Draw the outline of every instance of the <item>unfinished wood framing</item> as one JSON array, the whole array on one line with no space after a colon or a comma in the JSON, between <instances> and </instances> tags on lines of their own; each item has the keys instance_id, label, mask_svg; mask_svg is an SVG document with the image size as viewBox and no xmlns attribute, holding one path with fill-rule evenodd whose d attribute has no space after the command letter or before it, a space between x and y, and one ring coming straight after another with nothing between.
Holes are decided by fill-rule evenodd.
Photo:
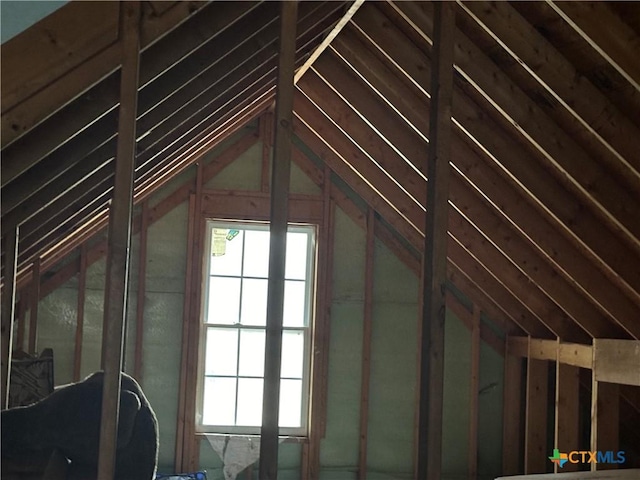
<instances>
[{"instance_id":1,"label":"unfinished wood framing","mask_svg":"<svg viewBox=\"0 0 640 480\"><path fill-rule=\"evenodd\" d=\"M84 243L80 248L79 259L79 265L78 294L75 337L74 348L74 357L73 380L75 382L79 381L81 376L82 356L83 335L84 327L84 315L86 291L86 287L88 260L87 247Z\"/></svg>"},{"instance_id":2,"label":"unfinished wood framing","mask_svg":"<svg viewBox=\"0 0 640 480\"><path fill-rule=\"evenodd\" d=\"M606 452L611 451L617 453L619 444L619 417L620 385L598 381L594 373L592 377L591 431L590 448L592 452L599 451ZM618 467L616 463L590 463L591 471L599 470L614 469Z\"/></svg>"},{"instance_id":3,"label":"unfinished wood framing","mask_svg":"<svg viewBox=\"0 0 640 480\"><path fill-rule=\"evenodd\" d=\"M513 355L526 358L528 357L539 360L544 360L557 361L563 364L576 366L582 368L591 369L593 364L593 348L589 345L566 343L549 340L523 337L508 337L509 353Z\"/></svg>"},{"instance_id":4,"label":"unfinished wood framing","mask_svg":"<svg viewBox=\"0 0 640 480\"><path fill-rule=\"evenodd\" d=\"M578 448L579 444L578 431L579 433L579 367L565 364L557 360L556 365L555 416L554 447L562 452L566 452L574 450ZM567 461L560 472L578 471L578 465ZM554 463L554 473L559 473L558 463Z\"/></svg>"},{"instance_id":5,"label":"unfinished wood framing","mask_svg":"<svg viewBox=\"0 0 640 480\"><path fill-rule=\"evenodd\" d=\"M18 350L24 351L25 347L24 343L25 335L25 329L27 306L26 298L22 298L18 300L15 307L17 311L15 315L17 324L16 333L16 338L14 344L14 348Z\"/></svg>"},{"instance_id":6,"label":"unfinished wood framing","mask_svg":"<svg viewBox=\"0 0 640 480\"><path fill-rule=\"evenodd\" d=\"M136 122L138 87L138 75L140 44L140 1L120 4L120 28L122 53L121 98L119 110L119 128L113 199L111 206L104 309L103 346L102 350L104 375L103 380L102 409L100 436L100 451L98 463L98 480L112 480L115 472L116 445L118 422L122 360L126 314L129 256L131 237L131 227L136 149Z\"/></svg>"},{"instance_id":7,"label":"unfinished wood framing","mask_svg":"<svg viewBox=\"0 0 640 480\"><path fill-rule=\"evenodd\" d=\"M103 347L105 354L120 342L107 338L107 318L122 305L113 295L126 297L126 281L111 281L128 266L114 257L114 244L97 238L108 226L127 237L140 232L140 261L133 372L140 381L144 371L145 250L147 228L177 206L188 202L187 266L183 315L175 459L175 470L197 471L203 437L194 421L198 403L204 238L207 217L268 222L275 209L269 206L271 152L291 143L272 133L296 134L292 159L323 194L290 194L274 183L272 194L289 204L276 223L299 222L319 224L308 440L302 443L301 479L317 480L326 455L327 414L332 288L334 209L339 206L367 236L359 453L352 466L360 478L374 476L373 400L369 380L375 357L371 349L371 246L379 239L420 281L418 372L415 405L413 467L419 480L440 478L441 437L442 319L447 308L471 331L469 453L461 462L472 480L482 473L478 455L480 349L483 341L504 357L503 474L564 472L581 467L570 462L560 468L547 460L553 448L610 451L640 442L632 427L640 411L640 145L640 62L640 22L634 2L356 2L280 2L297 10L289 40L278 45L279 2L171 2L69 3L2 45L2 137L2 403L6 406L12 348L37 353L39 319L41 344L51 331L42 299L79 273L72 380L79 380L87 363L87 269L109 250ZM265 400L269 441L262 442L261 480L277 478L277 378L269 366ZM109 217L116 160L133 157L132 204L143 209L128 231L115 204ZM206 189L202 186L254 146L250 155L228 172L257 166L255 191ZM110 369L103 405L111 418L102 437L112 437L120 367ZM152 195L196 164L198 173L156 204ZM291 78L279 85L275 112L278 60L291 59ZM282 91L293 96L294 117L282 118ZM590 446L585 400L588 389L593 397ZM425 161L424 151L440 149L447 142L451 153ZM127 66L140 61L139 81L135 86ZM441 90L456 100L441 114ZM135 8L137 19L126 24L118 14ZM270 365L278 364L279 348L267 348ZM441 160L451 167L446 175L433 173ZM443 9L456 19L442 28ZM111 477L101 457L100 479ZM120 321L117 338L131 331ZM125 197L116 186L116 204ZM452 38L442 43L441 29ZM555 366L555 386L548 384Z\"/></svg>"},{"instance_id":8,"label":"unfinished wood framing","mask_svg":"<svg viewBox=\"0 0 640 480\"><path fill-rule=\"evenodd\" d=\"M544 360L539 360L529 357L527 363L527 378L525 431L524 474L545 473L549 464L547 444L547 405L548 383L548 362Z\"/></svg>"},{"instance_id":9,"label":"unfinished wood framing","mask_svg":"<svg viewBox=\"0 0 640 480\"><path fill-rule=\"evenodd\" d=\"M361 380L360 407L360 425L359 448L358 479L363 480L367 479L367 456L368 438L369 404L371 373L371 358L373 323L373 288L375 244L375 233L374 229L375 219L375 211L369 207L366 225L366 238L364 282L365 287L364 294L363 328L362 349Z\"/></svg>"},{"instance_id":10,"label":"unfinished wood framing","mask_svg":"<svg viewBox=\"0 0 640 480\"><path fill-rule=\"evenodd\" d=\"M473 480L477 479L478 473L478 438L479 400L480 353L481 341L480 325L481 321L479 308L475 307L472 316L473 321L471 333L471 363L469 389L470 393L469 418L469 453L468 464L469 480Z\"/></svg>"},{"instance_id":11,"label":"unfinished wood framing","mask_svg":"<svg viewBox=\"0 0 640 480\"><path fill-rule=\"evenodd\" d=\"M196 235L196 226L200 224L196 210L196 195L192 194L189 199L187 239L187 265L185 277L185 292L183 308L182 336L181 347L181 362L176 433L176 446L174 462L176 471L186 471L186 461L185 447L189 442L186 438L189 422L187 415L187 390L194 390L193 386L189 381L188 368L190 352L200 343L196 339L197 333L192 333L193 329L200 330L193 320L191 303L193 295L188 293L198 289L191 288L195 278L193 270L200 270L195 266L199 264L194 253L194 239Z\"/></svg>"},{"instance_id":12,"label":"unfinished wood framing","mask_svg":"<svg viewBox=\"0 0 640 480\"><path fill-rule=\"evenodd\" d=\"M259 478L266 480L276 480L278 475L278 458L279 406L282 334L286 242L287 233L290 172L293 126L292 120L296 39L296 27L298 11L298 2L281 2L278 73L274 125L274 143L271 188L270 240L268 285L263 405L261 430Z\"/></svg>"},{"instance_id":13,"label":"unfinished wood framing","mask_svg":"<svg viewBox=\"0 0 640 480\"><path fill-rule=\"evenodd\" d=\"M1 403L0 408L5 409L8 405L12 353L13 347L13 338L15 307L15 286L18 250L18 242L19 230L17 228L5 233L3 290L2 295L1 336L2 340L1 375L2 375L0 388Z\"/></svg>"},{"instance_id":14,"label":"unfinished wood framing","mask_svg":"<svg viewBox=\"0 0 640 480\"><path fill-rule=\"evenodd\" d=\"M302 462L302 477L315 480L320 477L320 445L326 431L328 377L332 295L334 226L335 204L332 195L334 188L331 182L331 171L326 165L321 174L313 176L317 179L317 184L322 187L323 208L321 237L318 249L318 284L316 320L314 327L313 356L313 374L311 396L311 417L309 442L303 446L303 453L306 463ZM300 165L300 156L299 151L294 151L293 159Z\"/></svg>"},{"instance_id":15,"label":"unfinished wood framing","mask_svg":"<svg viewBox=\"0 0 640 480\"><path fill-rule=\"evenodd\" d=\"M271 163L271 155L273 147L273 114L270 112L266 112L259 118L259 136L262 142L262 152L261 175L261 192L269 192L269 175Z\"/></svg>"},{"instance_id":16,"label":"unfinished wood framing","mask_svg":"<svg viewBox=\"0 0 640 480\"><path fill-rule=\"evenodd\" d=\"M612 339L594 339L593 348L593 366L594 376L596 381L615 383L620 384L640 386L640 341Z\"/></svg>"},{"instance_id":17,"label":"unfinished wood framing","mask_svg":"<svg viewBox=\"0 0 640 480\"><path fill-rule=\"evenodd\" d=\"M447 2L435 3L435 29L432 53L434 66L431 80L430 137L427 173L429 184L426 201L425 242L423 253L422 310L422 336L420 352L419 385L420 397L417 478L435 480L441 478L442 448L442 421L443 399L445 297L449 190L448 186L451 137L451 107L453 80L453 57L454 5Z\"/></svg>"},{"instance_id":18,"label":"unfinished wood framing","mask_svg":"<svg viewBox=\"0 0 640 480\"><path fill-rule=\"evenodd\" d=\"M40 270L41 263L39 258L37 258L33 265L32 284L32 289L30 295L31 302L30 315L29 338L27 351L31 354L36 355L37 353L38 325L38 309L40 297L40 282L41 268Z\"/></svg>"},{"instance_id":19,"label":"unfinished wood framing","mask_svg":"<svg viewBox=\"0 0 640 480\"><path fill-rule=\"evenodd\" d=\"M522 359L511 352L512 343L510 342L508 337L506 341L504 363L504 388L503 411L503 462L502 469L504 475L515 475L523 472L520 465L523 458L523 453L520 447L522 435L520 419L522 414L521 394L523 386L522 377L522 370L523 364Z\"/></svg>"},{"instance_id":20,"label":"unfinished wood framing","mask_svg":"<svg viewBox=\"0 0 640 480\"><path fill-rule=\"evenodd\" d=\"M144 314L146 294L146 275L147 253L147 239L149 220L149 212L148 201L142 202L142 210L140 216L138 273L137 274L138 279L136 309L136 328L134 358L134 376L141 385L143 385L143 351L144 329Z\"/></svg>"},{"instance_id":21,"label":"unfinished wood framing","mask_svg":"<svg viewBox=\"0 0 640 480\"><path fill-rule=\"evenodd\" d=\"M204 178L204 165L198 163L195 184L195 195L190 197L190 213L193 208L193 219L188 220L193 229L191 236L192 247L190 260L191 268L191 278L186 280L187 284L191 286L185 299L185 307L189 307L188 317L183 320L186 324L183 334L187 333L188 348L182 357L184 373L186 377L183 437L182 444L182 471L194 471L198 469L199 455L199 440L196 436L194 420L196 413L197 391L198 380L197 376L200 346L201 329L200 320L201 289L194 286L201 284L203 276L203 267L202 260L204 256L205 242L205 220L202 216L202 197Z\"/></svg>"}]
</instances>

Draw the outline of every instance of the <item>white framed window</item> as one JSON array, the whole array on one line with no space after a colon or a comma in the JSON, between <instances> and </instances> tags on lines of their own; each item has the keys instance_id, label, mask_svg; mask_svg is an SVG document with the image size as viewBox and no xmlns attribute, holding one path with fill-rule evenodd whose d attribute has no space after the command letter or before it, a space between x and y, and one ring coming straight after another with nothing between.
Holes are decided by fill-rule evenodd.
<instances>
[{"instance_id":1,"label":"white framed window","mask_svg":"<svg viewBox=\"0 0 640 480\"><path fill-rule=\"evenodd\" d=\"M199 385L197 412L197 427L200 432L230 434L259 434L262 420L269 250L269 225L263 223L208 220L206 228L206 244ZM316 249L316 227L309 225L289 225L287 236L279 422L281 436L303 436L307 434L311 359L310 355Z\"/></svg>"}]
</instances>

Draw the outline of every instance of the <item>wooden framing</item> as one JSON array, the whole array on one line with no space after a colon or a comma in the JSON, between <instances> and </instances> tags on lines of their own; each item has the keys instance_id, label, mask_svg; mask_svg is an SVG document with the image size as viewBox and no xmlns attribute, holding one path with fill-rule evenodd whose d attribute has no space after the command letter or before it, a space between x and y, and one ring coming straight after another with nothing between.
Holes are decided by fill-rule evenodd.
<instances>
[{"instance_id":1,"label":"wooden framing","mask_svg":"<svg viewBox=\"0 0 640 480\"><path fill-rule=\"evenodd\" d=\"M271 162L271 156L273 145L273 114L270 112L266 112L260 116L259 123L259 136L262 142L262 153L261 176L261 192L269 192L269 174Z\"/></svg>"},{"instance_id":2,"label":"wooden framing","mask_svg":"<svg viewBox=\"0 0 640 480\"><path fill-rule=\"evenodd\" d=\"M520 420L522 407L521 403L523 383L522 380L522 360L517 356L513 355L511 349L513 344L508 336L505 347L504 368L504 388L503 411L503 459L502 470L504 475L514 475L523 472L520 462L523 457L520 444L522 434Z\"/></svg>"},{"instance_id":3,"label":"wooden framing","mask_svg":"<svg viewBox=\"0 0 640 480\"><path fill-rule=\"evenodd\" d=\"M593 369L595 381L640 386L640 341L612 339L594 339L593 348Z\"/></svg>"},{"instance_id":4,"label":"wooden framing","mask_svg":"<svg viewBox=\"0 0 640 480\"><path fill-rule=\"evenodd\" d=\"M103 382L101 426L100 431L100 446L98 462L98 480L112 480L114 476L122 362L128 279L129 252L131 239L131 221L133 201L133 190L136 150L136 122L140 41L139 37L141 4L137 1L120 4L120 20L122 55L121 98L119 112L119 122L118 143L113 200L110 216L109 241L105 295L102 356L104 373Z\"/></svg>"},{"instance_id":5,"label":"wooden framing","mask_svg":"<svg viewBox=\"0 0 640 480\"><path fill-rule=\"evenodd\" d=\"M454 162L464 169L465 175L469 175L474 181L479 181L482 189L486 194L495 196L502 195L504 191L509 194L507 198L495 198L498 203L515 219L521 224L523 220L527 227L527 235L532 235L537 241L541 243L545 252L553 253L553 258L562 261L560 270L553 270L560 273L566 269L574 273L573 278L585 279L588 283L589 293L605 304L610 312L615 312L612 316L632 332L636 333L637 327L634 319L636 315L637 307L616 288L591 262L585 262L583 254L549 225L538 234L536 226L542 221L546 223L545 217L531 207L521 201L510 184L495 173L491 174L492 169L478 167L478 161L472 162L468 160L479 156L457 140L454 144ZM604 321L602 315L591 307L584 308L585 301L578 295L572 291L570 286L562 283L556 274L549 275L547 266L547 273L542 275L539 267L531 269L532 261L527 259L526 270L532 272L536 280L548 283L552 281L566 286L559 290L553 287L547 287L547 291L555 296L560 295L565 296L576 305L582 302L583 306L575 306L573 317L584 323L582 312L589 312L593 319L590 323L593 334L597 335L605 333L609 334L610 323L608 318ZM340 54L347 56L349 62L357 66L358 70L370 72L363 62L366 57L368 63L372 60L372 56L358 47L357 41L347 28L343 34L348 34L342 42L338 38L336 46ZM408 107L401 112L406 115L413 106L420 103L419 97L404 99L394 93L389 86L393 80L387 76L383 78L384 71L380 65L375 64L375 72L371 71L371 75L378 75L378 80L368 76L368 81L373 81L376 88L381 89L385 96L393 100L394 105ZM516 260L522 257L526 245L517 238L519 234L497 235L498 239L510 239L506 245ZM556 310L554 328L563 333L575 329L563 318L565 314L549 303L549 308ZM367 112L373 110L365 104L376 103L373 98L365 102L361 100L362 95L347 97L350 103ZM478 210L480 206L476 200L468 201L464 204L479 212L474 215L474 221L483 220L480 224L485 223L487 208L484 213ZM336 84L342 94L349 94L348 80L343 75ZM407 145L410 141L407 135L402 135L402 129L394 128L392 137L396 139L404 136L408 140L400 140L399 145ZM462 183L452 184L452 193L456 194L459 199L464 193L466 198L470 198L466 190L458 187ZM416 120L421 129L426 128L425 122L416 114L415 118L411 116L410 120ZM330 71L327 63L320 59L319 64L320 71ZM584 335L567 339L585 341L587 337ZM335 71L338 67L333 61L331 72ZM383 116L367 113L374 119ZM495 228L496 222L491 222L490 228ZM545 313L542 318L554 318ZM393 116L390 109L385 117ZM470 114L465 113L463 118L471 118ZM514 286L523 285L519 279ZM401 45L401 41L387 43ZM380 129L380 122L376 121L376 127ZM520 294L521 298L527 298L528 295ZM411 86L408 91L415 90L415 86ZM390 131L389 127L384 126L383 130ZM523 260L519 260L519 265L524 265ZM559 302L566 303L563 299L558 298ZM327 79L334 75L327 73ZM404 148L405 152L412 151L408 148ZM424 73L420 73L420 78L424 77ZM398 84L395 89L402 89ZM503 272L505 268L500 268L499 271ZM615 296L617 301L611 301ZM347 126L351 127L352 121ZM583 270L578 273L578 268ZM454 107L460 103L456 102Z\"/></svg>"},{"instance_id":6,"label":"wooden framing","mask_svg":"<svg viewBox=\"0 0 640 480\"><path fill-rule=\"evenodd\" d=\"M146 274L147 252L147 237L149 221L149 212L148 201L143 201L140 217L138 273L137 274L138 280L136 310L136 329L134 355L134 376L142 386L143 384L143 359L144 315L146 292Z\"/></svg>"},{"instance_id":7,"label":"wooden framing","mask_svg":"<svg viewBox=\"0 0 640 480\"><path fill-rule=\"evenodd\" d=\"M523 61L525 65L538 65L534 73L529 67L532 80L539 82L556 100L576 112L573 117L583 124L582 128L604 143L610 144L625 159L621 162L613 152L599 156L618 177L620 181L626 181L638 188L637 176L627 170L627 163L637 170L640 165L636 152L640 149L640 140L638 127L634 125L611 104L603 93L589 81L578 81L580 75L573 65L554 48L551 43L519 14L516 9L506 3L489 5L486 3L474 2L463 6L471 18L481 26L483 30L510 53ZM537 60L541 54L547 61L539 65ZM501 66L504 71L515 70L516 61L511 69ZM624 30L623 24L616 20L617 26ZM602 119L602 112L607 112L607 120ZM599 8L604 15L608 8ZM613 23L613 15L609 15L609 21ZM564 10L555 4L552 8ZM616 30L610 34L617 35L620 30ZM517 68L522 69L521 63L517 63Z\"/></svg>"},{"instance_id":8,"label":"wooden framing","mask_svg":"<svg viewBox=\"0 0 640 480\"><path fill-rule=\"evenodd\" d=\"M548 377L548 362L544 360L539 360L529 357L527 363L526 419L525 430L524 473L546 473L548 464L547 433L547 409Z\"/></svg>"},{"instance_id":9,"label":"wooden framing","mask_svg":"<svg viewBox=\"0 0 640 480\"><path fill-rule=\"evenodd\" d=\"M453 33L455 22L454 5L444 2L435 4L435 29L432 53L434 64L430 83L431 101L429 114L430 122L427 176L429 183L426 200L425 239L423 252L421 338L419 377L420 396L417 468L417 478L435 480L441 478L442 448L442 427L444 359L445 285L446 279L449 182L449 167L452 135L451 110L453 79Z\"/></svg>"},{"instance_id":10,"label":"wooden framing","mask_svg":"<svg viewBox=\"0 0 640 480\"><path fill-rule=\"evenodd\" d=\"M640 41L636 32L604 5L566 5L555 2L549 2L553 9L560 15L595 49L625 78L634 86L636 90L640 90L640 70L631 51L627 51L624 46L628 44L637 45ZM601 25L605 20L612 30L603 31Z\"/></svg>"},{"instance_id":11,"label":"wooden framing","mask_svg":"<svg viewBox=\"0 0 640 480\"><path fill-rule=\"evenodd\" d=\"M181 359L180 382L178 401L176 436L175 467L176 471L186 471L186 462L188 455L184 452L190 443L187 436L188 428L191 421L187 414L187 404L194 399L188 398L187 391L193 392L193 384L189 382L188 368L190 353L193 345L197 343L193 338L196 334L191 332L198 327L193 320L191 303L193 295L188 293L197 290L191 286L198 284L193 271L195 266L201 264L197 260L198 258L194 251L196 233L196 227L199 223L196 207L196 194L191 194L189 199L187 245L187 267L185 277L185 292L183 310L183 322L181 348ZM189 397L193 396L192 392Z\"/></svg>"},{"instance_id":12,"label":"wooden framing","mask_svg":"<svg viewBox=\"0 0 640 480\"><path fill-rule=\"evenodd\" d=\"M13 338L15 307L15 289L19 230L17 228L13 230L5 233L4 282L2 296L2 313L1 317L2 331L1 377L0 392L0 407L5 410L8 406L12 351L13 347Z\"/></svg>"},{"instance_id":13,"label":"wooden framing","mask_svg":"<svg viewBox=\"0 0 640 480\"><path fill-rule=\"evenodd\" d=\"M579 446L579 440L578 436L579 428L579 367L565 364L558 359L556 363L555 409L554 447L563 452L575 449ZM562 468L562 472L577 471L578 465L567 461ZM558 464L554 462L554 473L558 473ZM560 349L557 350L559 355Z\"/></svg>"},{"instance_id":14,"label":"wooden framing","mask_svg":"<svg viewBox=\"0 0 640 480\"><path fill-rule=\"evenodd\" d=\"M627 385L640 385L640 323L640 235L638 125L640 71L631 53L639 38L637 21L623 17L628 8L618 5L564 5L551 1L539 5L476 3L453 4L460 14L454 30L453 135L451 142L450 208L442 247L447 249L444 280L455 285L472 303L476 314L448 293L444 301L471 329L474 349L480 340L505 353L505 413L521 416L518 396L521 358L528 358L527 450L521 452L517 425L504 423L504 449L520 450L504 463L515 474L523 457L527 470L540 465L539 438L541 365L556 362L555 446L575 442L575 418L562 408L577 401L576 375L580 368L593 370L594 445L602 438L617 439L618 432L598 426L617 423L614 406ZM324 194L295 196L289 215L315 219L331 232L331 209L338 204L361 226L367 226L415 272L421 270L416 256L435 229L425 227L423 201L433 184L425 182L427 132L435 127L423 112L429 101L433 31L437 23L433 2L383 2L362 4L357 0L345 17L347 2L300 4L297 41L296 133L318 157L304 164ZM29 350L35 350L38 301L72 273L80 272L74 377L81 372L82 324L86 268L107 249L104 242L80 252L80 259L47 276L54 264L106 225L117 134L118 66L121 48L114 5L66 6L64 12L81 12L66 31L57 14L34 28L36 53L11 72L3 96L3 232L14 232L20 225L20 250L13 268L5 247L3 295L17 295L21 320L30 304ZM140 41L142 56L139 150L134 201L138 204L169 179L196 162L215 145L270 108L275 92L277 6L268 2L235 4L218 10L199 2L141 2ZM258 133L263 142L261 193L203 191L207 171L218 172L226 157L199 168L191 213L189 259L201 255L201 216L215 211L227 217L237 208L267 219L269 113L261 119ZM192 351L183 360L176 466L197 467L198 443L190 421L193 413L192 368L197 360ZM315 478L319 475L320 444L326 421L326 377L313 382L321 394L311 413L316 427L303 451L303 478ZM146 226L188 197L194 189L190 183L138 218ZM193 346L199 298L187 294L183 343ZM319 310L328 325L331 291L320 292ZM202 275L195 264L187 276L188 291L195 289ZM480 317L480 309L509 337L505 342ZM379 218L369 221L366 209L348 199L357 194ZM85 35L78 24L96 22L95 12L105 21ZM136 370L141 373L141 333L136 338ZM233 151L255 143L257 136L253 131ZM18 343L25 343L25 322L18 322ZM366 474L366 426L360 465ZM318 345L328 341L327 331L318 330ZM20 54L19 41L2 53ZM140 328L145 305L139 301L137 314ZM470 475L473 479L474 451L469 453ZM11 292L6 278L18 278ZM615 28L600 33L600 23ZM3 385L9 376L4 362ZM580 50L584 39L591 48Z\"/></svg>"},{"instance_id":15,"label":"wooden framing","mask_svg":"<svg viewBox=\"0 0 640 480\"><path fill-rule=\"evenodd\" d=\"M82 361L82 352L84 321L84 314L86 291L86 285L88 261L87 256L87 247L84 243L80 248L78 289L78 297L76 323L75 341L74 346L74 356L73 381L75 382L80 381Z\"/></svg>"},{"instance_id":16,"label":"wooden framing","mask_svg":"<svg viewBox=\"0 0 640 480\"><path fill-rule=\"evenodd\" d=\"M591 451L618 451L619 427L619 385L596 380L595 370L592 379L591 429L590 448ZM591 471L599 470L612 469L616 469L616 464L594 463L590 463Z\"/></svg>"},{"instance_id":17,"label":"wooden framing","mask_svg":"<svg viewBox=\"0 0 640 480\"><path fill-rule=\"evenodd\" d=\"M298 9L298 2L281 2L278 73L274 125L274 142L271 189L269 269L267 299L266 336L262 420L260 438L260 454L259 477L266 480L277 480L278 470L279 404L282 337L286 240L288 221L289 187L293 129L292 114L293 106L297 19Z\"/></svg>"},{"instance_id":18,"label":"wooden framing","mask_svg":"<svg viewBox=\"0 0 640 480\"><path fill-rule=\"evenodd\" d=\"M32 290L30 296L31 301L30 318L28 349L29 354L37 355L38 323L38 308L40 296L40 260L38 257L33 265L32 284Z\"/></svg>"},{"instance_id":19,"label":"wooden framing","mask_svg":"<svg viewBox=\"0 0 640 480\"><path fill-rule=\"evenodd\" d=\"M580 208L580 194L573 190L558 186L550 187L557 182L550 179L546 172L533 165L540 165L539 160L514 140L506 138L505 122L499 123L488 115L477 116L479 111L493 110L493 106L485 99L480 99L474 86L466 82L461 81L456 83L457 100L454 104L454 117L460 120L465 129L517 178L524 184L531 193L560 219L563 225L563 234L571 232L571 240L584 252L583 243L587 245L603 260L626 278L637 291L640 278L637 269L633 272L625 259L637 257L637 247L611 230L595 227L603 222L601 210ZM482 85L493 98L493 93L505 96L507 91L520 91L463 33L458 31L460 41L456 50L456 62L464 71L465 65L471 67L465 74L473 76L475 84L483 77ZM411 23L419 29L418 36L422 36L424 42L432 28L431 5L425 3L399 2L393 6L410 19ZM425 68L417 69L418 64L403 63L402 67L416 79L425 78ZM522 99L523 103L514 104L513 97L509 97L509 105L520 110L527 110L532 103L530 99ZM564 160L577 161L578 157L568 154L560 157ZM546 120L536 125L553 125L552 121ZM622 206L625 202L621 199L612 200ZM385 47L403 43L386 42ZM576 145L572 140L565 144L564 139L562 145ZM540 107L532 106L535 112L540 112ZM594 164L589 158L585 164Z\"/></svg>"},{"instance_id":20,"label":"wooden framing","mask_svg":"<svg viewBox=\"0 0 640 480\"><path fill-rule=\"evenodd\" d=\"M469 453L468 464L469 480L473 480L477 479L478 473L478 442L479 392L480 360L480 342L481 336L480 331L481 321L479 308L475 305L472 317L473 321L471 333L471 363L469 385L470 394L469 417Z\"/></svg>"},{"instance_id":21,"label":"wooden framing","mask_svg":"<svg viewBox=\"0 0 640 480\"><path fill-rule=\"evenodd\" d=\"M58 72L50 72L38 79L42 84L26 82L24 77L16 78L14 82L8 82L3 89L3 99L2 132L3 144L9 143L51 114L61 105L69 101L80 91L84 90L117 67L119 60L119 46L117 42L117 9L112 5L73 5L66 6L46 20L37 33L42 39L38 49L43 57L58 67ZM181 2L174 4L160 15L143 15L141 41L143 48L153 44L177 24L204 6L204 2ZM26 36L20 36L7 43L18 56L33 45L33 32ZM98 34L106 28L114 31L108 32L111 42L105 49L104 38ZM16 106L5 102L5 95L14 95ZM77 29L70 29L67 23L69 18L74 19ZM58 38L65 35L72 35L72 44ZM95 20L98 27L87 29L87 22ZM69 58L78 63L71 66ZM105 11L97 14L96 9Z\"/></svg>"},{"instance_id":22,"label":"wooden framing","mask_svg":"<svg viewBox=\"0 0 640 480\"><path fill-rule=\"evenodd\" d=\"M367 216L366 229L365 268L364 274L365 280L363 322L362 354L361 377L360 410L359 460L358 467L358 480L365 480L367 476L367 457L368 437L369 403L371 372L371 363L373 320L373 292L375 245L375 211L369 207Z\"/></svg>"},{"instance_id":23,"label":"wooden framing","mask_svg":"<svg viewBox=\"0 0 640 480\"><path fill-rule=\"evenodd\" d=\"M322 228L318 254L318 280L316 316L315 322L313 348L313 373L311 399L311 414L309 442L303 445L303 456L301 477L307 480L318 479L320 474L320 444L326 430L327 390L331 320L330 316L332 300L331 280L333 276L333 252L335 204L332 198L333 187L331 181L331 171L325 166L324 170L313 176L323 191L322 199L323 203ZM292 158L299 165L307 165L301 159L300 151L294 149Z\"/></svg>"},{"instance_id":24,"label":"wooden framing","mask_svg":"<svg viewBox=\"0 0 640 480\"><path fill-rule=\"evenodd\" d=\"M593 365L593 353L591 345L564 343L555 341L523 337L508 337L509 354L526 358L528 357L539 360L545 360L558 361L563 364L575 366L583 368L591 369Z\"/></svg>"}]
</instances>

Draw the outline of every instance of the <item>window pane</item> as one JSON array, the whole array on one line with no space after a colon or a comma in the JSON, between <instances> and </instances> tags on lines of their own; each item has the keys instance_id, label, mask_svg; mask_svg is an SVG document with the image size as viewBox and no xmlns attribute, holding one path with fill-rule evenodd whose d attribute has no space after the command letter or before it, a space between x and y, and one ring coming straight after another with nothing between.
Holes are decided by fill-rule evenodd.
<instances>
[{"instance_id":1,"label":"window pane","mask_svg":"<svg viewBox=\"0 0 640 480\"><path fill-rule=\"evenodd\" d=\"M299 331L283 331L282 351L281 377L302 378L304 353L304 337L303 332Z\"/></svg>"},{"instance_id":2,"label":"window pane","mask_svg":"<svg viewBox=\"0 0 640 480\"><path fill-rule=\"evenodd\" d=\"M281 382L279 416L279 427L301 427L302 396L302 380L282 380Z\"/></svg>"},{"instance_id":3,"label":"window pane","mask_svg":"<svg viewBox=\"0 0 640 480\"><path fill-rule=\"evenodd\" d=\"M242 330L241 333L239 375L244 376L264 376L265 341L265 330Z\"/></svg>"},{"instance_id":4,"label":"window pane","mask_svg":"<svg viewBox=\"0 0 640 480\"><path fill-rule=\"evenodd\" d=\"M206 321L208 323L226 324L231 325L237 323L239 319L240 291L240 279L235 278L215 277L210 277L208 307L208 315Z\"/></svg>"},{"instance_id":5,"label":"window pane","mask_svg":"<svg viewBox=\"0 0 640 480\"><path fill-rule=\"evenodd\" d=\"M238 329L208 328L207 331L206 346L205 375L236 375L237 365Z\"/></svg>"},{"instance_id":6,"label":"window pane","mask_svg":"<svg viewBox=\"0 0 640 480\"><path fill-rule=\"evenodd\" d=\"M244 275L247 276L267 278L268 274L269 240L269 230L245 230L245 237L244 268Z\"/></svg>"},{"instance_id":7,"label":"window pane","mask_svg":"<svg viewBox=\"0 0 640 480\"><path fill-rule=\"evenodd\" d=\"M241 318L242 325L249 325L266 326L267 297L268 280L264 279L243 279L243 284Z\"/></svg>"},{"instance_id":8,"label":"window pane","mask_svg":"<svg viewBox=\"0 0 640 480\"><path fill-rule=\"evenodd\" d=\"M300 232L290 232L287 234L286 253L286 260L285 277L288 279L298 279L303 280L306 278L307 258L307 248L308 234Z\"/></svg>"},{"instance_id":9,"label":"window pane","mask_svg":"<svg viewBox=\"0 0 640 480\"><path fill-rule=\"evenodd\" d=\"M203 424L208 425L234 425L236 390L236 378L217 378L206 377L204 385Z\"/></svg>"},{"instance_id":10,"label":"window pane","mask_svg":"<svg viewBox=\"0 0 640 480\"><path fill-rule=\"evenodd\" d=\"M305 282L293 280L285 280L285 287L284 302L283 325L286 326L297 327L306 325L305 320Z\"/></svg>"},{"instance_id":11,"label":"window pane","mask_svg":"<svg viewBox=\"0 0 640 480\"><path fill-rule=\"evenodd\" d=\"M210 268L210 274L215 275L228 275L241 276L242 244L243 232L241 229L238 234L234 236L229 234L229 229L220 229L214 228L212 232L212 253L214 250L214 242L219 243L215 247L219 254L211 257ZM226 238L221 238L223 233ZM229 241L228 237L233 237Z\"/></svg>"},{"instance_id":12,"label":"window pane","mask_svg":"<svg viewBox=\"0 0 640 480\"><path fill-rule=\"evenodd\" d=\"M240 378L238 386L238 397L237 420L237 425L246 426L260 426L262 423L263 379L250 379Z\"/></svg>"}]
</instances>

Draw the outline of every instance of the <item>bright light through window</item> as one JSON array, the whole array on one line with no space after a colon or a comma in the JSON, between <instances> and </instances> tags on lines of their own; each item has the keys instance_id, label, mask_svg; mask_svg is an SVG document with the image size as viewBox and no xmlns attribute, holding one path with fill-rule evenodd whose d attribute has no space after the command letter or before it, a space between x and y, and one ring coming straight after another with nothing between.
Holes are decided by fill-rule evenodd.
<instances>
[{"instance_id":1,"label":"bright light through window","mask_svg":"<svg viewBox=\"0 0 640 480\"><path fill-rule=\"evenodd\" d=\"M206 280L204 307L204 340L201 392L199 403L199 430L206 432L251 434L259 433L262 417L269 248L269 225L208 222ZM313 277L315 253L315 229L310 226L290 226L287 236L281 377L280 407L279 418L281 435L306 435L309 402L310 334Z\"/></svg>"}]
</instances>

